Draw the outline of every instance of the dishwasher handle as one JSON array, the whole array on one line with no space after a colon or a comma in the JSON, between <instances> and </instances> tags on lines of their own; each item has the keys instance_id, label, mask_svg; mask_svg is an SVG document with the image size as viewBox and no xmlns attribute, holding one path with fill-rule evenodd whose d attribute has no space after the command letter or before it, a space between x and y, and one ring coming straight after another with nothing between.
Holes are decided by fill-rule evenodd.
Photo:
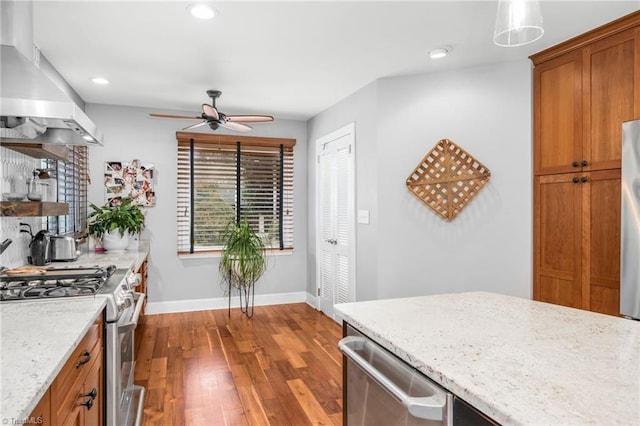
<instances>
[{"instance_id":1,"label":"dishwasher handle","mask_svg":"<svg viewBox=\"0 0 640 426\"><path fill-rule=\"evenodd\" d=\"M438 389L434 388L436 392L435 396L425 397L412 397L405 392L387 377L368 362L357 352L357 348L362 348L366 343L376 344L366 338L358 336L347 336L339 341L338 345L340 350L349 358L373 378L403 404L408 410L411 415L418 418L438 421L442 421L446 415L446 403L447 399L444 393ZM380 348L381 351L385 349Z\"/></svg>"}]
</instances>

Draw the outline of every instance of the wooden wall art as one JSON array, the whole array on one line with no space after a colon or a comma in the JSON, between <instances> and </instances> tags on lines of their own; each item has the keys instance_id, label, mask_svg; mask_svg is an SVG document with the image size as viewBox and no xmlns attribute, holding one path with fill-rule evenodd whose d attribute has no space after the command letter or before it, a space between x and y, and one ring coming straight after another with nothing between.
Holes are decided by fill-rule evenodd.
<instances>
[{"instance_id":1,"label":"wooden wall art","mask_svg":"<svg viewBox=\"0 0 640 426\"><path fill-rule=\"evenodd\" d=\"M452 141L447 139L442 139L433 148L422 160L407 179L406 184L408 190L442 218L448 221L456 217L471 201L490 179L490 173L489 169Z\"/></svg>"}]
</instances>

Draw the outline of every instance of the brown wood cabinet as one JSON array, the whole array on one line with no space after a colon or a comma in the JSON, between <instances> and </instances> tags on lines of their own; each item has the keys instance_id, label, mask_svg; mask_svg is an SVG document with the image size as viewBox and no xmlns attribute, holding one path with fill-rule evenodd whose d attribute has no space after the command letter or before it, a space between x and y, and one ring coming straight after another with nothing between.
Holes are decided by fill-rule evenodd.
<instances>
[{"instance_id":1,"label":"brown wood cabinet","mask_svg":"<svg viewBox=\"0 0 640 426\"><path fill-rule=\"evenodd\" d=\"M622 122L640 117L640 11L531 56L534 66L534 299L579 308L615 315L619 313L620 253L620 182Z\"/></svg>"},{"instance_id":2,"label":"brown wood cabinet","mask_svg":"<svg viewBox=\"0 0 640 426\"><path fill-rule=\"evenodd\" d=\"M539 176L535 178L534 205L534 245L535 249L534 286L534 299L542 301L617 315L619 302L620 222L620 169L602 171Z\"/></svg>"},{"instance_id":3,"label":"brown wood cabinet","mask_svg":"<svg viewBox=\"0 0 640 426\"><path fill-rule=\"evenodd\" d=\"M48 425L101 426L104 422L104 371L103 342L103 325L102 318L98 318L91 327L62 369L35 409L30 417L36 418L42 418L42 424Z\"/></svg>"},{"instance_id":4,"label":"brown wood cabinet","mask_svg":"<svg viewBox=\"0 0 640 426\"><path fill-rule=\"evenodd\" d=\"M640 116L640 28L629 27L631 22L640 22L640 15L635 14L611 27L611 35L603 37L600 30L594 34L595 41L588 43L584 36L532 56L535 65L534 76L534 170L535 175L621 168L621 123ZM573 50L566 45L577 45ZM556 51L565 52L555 56Z\"/></svg>"},{"instance_id":5,"label":"brown wood cabinet","mask_svg":"<svg viewBox=\"0 0 640 426\"><path fill-rule=\"evenodd\" d=\"M148 271L148 261L149 260L145 259L136 273L139 273L141 277L141 281L139 285L136 289L136 291L144 294L145 296L144 304L141 313L144 315L147 302L147 293Z\"/></svg>"},{"instance_id":6,"label":"brown wood cabinet","mask_svg":"<svg viewBox=\"0 0 640 426\"><path fill-rule=\"evenodd\" d=\"M31 414L27 420L27 424L36 424L46 426L51 426L51 415L50 394L50 390L48 390L43 396L36 407Z\"/></svg>"},{"instance_id":7,"label":"brown wood cabinet","mask_svg":"<svg viewBox=\"0 0 640 426\"><path fill-rule=\"evenodd\" d=\"M145 310L147 302L147 298L148 290L147 292L148 276L148 259L145 259L136 273L139 273L141 277L141 281L138 287L136 287L136 291L145 294L145 299L137 327L134 334L134 343L135 353L139 350L140 344L145 333L145 329L146 325L144 317Z\"/></svg>"}]
</instances>

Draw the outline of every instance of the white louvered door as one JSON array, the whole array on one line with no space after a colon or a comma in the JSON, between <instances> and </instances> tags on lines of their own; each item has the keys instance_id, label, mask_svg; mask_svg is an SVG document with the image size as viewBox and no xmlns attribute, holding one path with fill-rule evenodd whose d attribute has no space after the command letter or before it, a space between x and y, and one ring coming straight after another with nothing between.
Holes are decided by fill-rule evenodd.
<instances>
[{"instance_id":1,"label":"white louvered door","mask_svg":"<svg viewBox=\"0 0 640 426\"><path fill-rule=\"evenodd\" d=\"M319 213L317 230L318 234L318 254L317 261L319 298L318 303L319 308L330 317L334 318L333 304L355 301L355 278L354 269L355 248L354 191L353 150L354 141L353 126L349 126L346 130L319 140L319 170L318 195Z\"/></svg>"}]
</instances>

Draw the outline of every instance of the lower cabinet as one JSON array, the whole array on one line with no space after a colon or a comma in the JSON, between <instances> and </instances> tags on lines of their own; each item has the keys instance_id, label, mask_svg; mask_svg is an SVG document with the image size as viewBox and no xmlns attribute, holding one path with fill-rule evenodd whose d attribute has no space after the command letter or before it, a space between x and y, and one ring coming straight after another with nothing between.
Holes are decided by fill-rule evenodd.
<instances>
[{"instance_id":1,"label":"lower cabinet","mask_svg":"<svg viewBox=\"0 0 640 426\"><path fill-rule=\"evenodd\" d=\"M104 424L104 377L103 336L103 326L102 317L94 323L62 369L30 417L41 418L44 425L79 426L100 426Z\"/></svg>"},{"instance_id":2,"label":"lower cabinet","mask_svg":"<svg viewBox=\"0 0 640 426\"><path fill-rule=\"evenodd\" d=\"M534 225L534 299L541 301L615 315L619 315L620 261L620 169L592 172L537 176L535 180L534 203L535 208Z\"/></svg>"},{"instance_id":3,"label":"lower cabinet","mask_svg":"<svg viewBox=\"0 0 640 426\"><path fill-rule=\"evenodd\" d=\"M141 278L140 284L136 289L136 291L142 293L147 296L148 269L148 261L146 258L138 270L135 272L140 274ZM147 302L146 296L141 314L144 314Z\"/></svg>"},{"instance_id":4,"label":"lower cabinet","mask_svg":"<svg viewBox=\"0 0 640 426\"><path fill-rule=\"evenodd\" d=\"M51 421L51 409L50 394L50 390L47 391L29 417L26 424L36 424L46 426L53 426L53 423Z\"/></svg>"}]
</instances>

